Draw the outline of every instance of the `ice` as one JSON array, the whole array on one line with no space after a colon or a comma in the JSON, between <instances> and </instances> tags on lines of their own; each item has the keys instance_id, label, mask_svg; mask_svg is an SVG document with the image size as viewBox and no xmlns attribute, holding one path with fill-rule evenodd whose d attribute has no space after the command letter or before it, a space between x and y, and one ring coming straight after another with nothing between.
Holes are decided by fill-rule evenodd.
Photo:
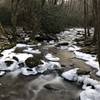
<instances>
[{"instance_id":1,"label":"ice","mask_svg":"<svg viewBox=\"0 0 100 100\"><path fill-rule=\"evenodd\" d=\"M31 38L29 37L27 37L26 36L25 41L27 41Z\"/></svg>"},{"instance_id":2,"label":"ice","mask_svg":"<svg viewBox=\"0 0 100 100\"><path fill-rule=\"evenodd\" d=\"M99 65L98 61L92 60L90 60L85 63L98 70L99 70Z\"/></svg>"},{"instance_id":3,"label":"ice","mask_svg":"<svg viewBox=\"0 0 100 100\"><path fill-rule=\"evenodd\" d=\"M50 61L49 63L48 61L48 69L60 69L61 67L61 66L59 62L54 62Z\"/></svg>"},{"instance_id":4,"label":"ice","mask_svg":"<svg viewBox=\"0 0 100 100\"><path fill-rule=\"evenodd\" d=\"M3 76L5 73L5 71L0 71L0 76Z\"/></svg>"},{"instance_id":5,"label":"ice","mask_svg":"<svg viewBox=\"0 0 100 100\"><path fill-rule=\"evenodd\" d=\"M20 48L25 47L32 47L37 45L33 45L21 44L20 43L15 46L16 47Z\"/></svg>"},{"instance_id":6,"label":"ice","mask_svg":"<svg viewBox=\"0 0 100 100\"><path fill-rule=\"evenodd\" d=\"M96 73L96 75L100 77L100 68Z\"/></svg>"},{"instance_id":7,"label":"ice","mask_svg":"<svg viewBox=\"0 0 100 100\"><path fill-rule=\"evenodd\" d=\"M26 76L31 75L36 75L37 73L36 69L35 68L31 69L24 67L22 68L21 69L21 73Z\"/></svg>"},{"instance_id":8,"label":"ice","mask_svg":"<svg viewBox=\"0 0 100 100\"><path fill-rule=\"evenodd\" d=\"M86 61L85 62L85 63L91 66L91 67L96 69L99 70L99 64L97 60L96 62L96 55L88 54L77 51L74 51L74 52L76 56L76 58L78 58Z\"/></svg>"},{"instance_id":9,"label":"ice","mask_svg":"<svg viewBox=\"0 0 100 100\"><path fill-rule=\"evenodd\" d=\"M14 53L15 48L18 47L23 47L28 45L22 44L17 44L16 47L10 48L12 49L4 50L1 54L5 55L2 57L1 57L0 61L5 60L7 58L13 59L11 58L16 57L20 60L18 61L20 61L24 62L27 58L32 57L34 56L32 54L24 53L16 53L18 54ZM37 50L34 52L38 53L40 51ZM30 51L31 51L31 48L27 49Z\"/></svg>"},{"instance_id":10,"label":"ice","mask_svg":"<svg viewBox=\"0 0 100 100\"><path fill-rule=\"evenodd\" d=\"M76 51L81 49L81 48L74 45L73 45L69 47L68 50L69 51Z\"/></svg>"},{"instance_id":11,"label":"ice","mask_svg":"<svg viewBox=\"0 0 100 100\"><path fill-rule=\"evenodd\" d=\"M19 53L17 54L13 53L13 57L14 56L18 58L20 62L24 62L27 58L32 57L34 56L31 54L23 53Z\"/></svg>"},{"instance_id":12,"label":"ice","mask_svg":"<svg viewBox=\"0 0 100 100\"><path fill-rule=\"evenodd\" d=\"M86 75L78 76L77 71L79 68L76 68L72 69L63 73L62 72L62 77L70 81L76 81L80 83L83 83L83 87L81 88L86 89L88 86L88 84L92 86L98 85L100 83L98 81L90 78L90 75Z\"/></svg>"},{"instance_id":13,"label":"ice","mask_svg":"<svg viewBox=\"0 0 100 100\"><path fill-rule=\"evenodd\" d=\"M68 46L60 46L61 51L62 50L64 50L68 49Z\"/></svg>"},{"instance_id":14,"label":"ice","mask_svg":"<svg viewBox=\"0 0 100 100\"><path fill-rule=\"evenodd\" d=\"M60 69L61 67L60 63L58 62L53 62L51 61L47 62L43 61L42 60L43 64L37 66L39 67L35 68L37 69L37 72L42 73L48 70Z\"/></svg>"},{"instance_id":15,"label":"ice","mask_svg":"<svg viewBox=\"0 0 100 100\"><path fill-rule=\"evenodd\" d=\"M24 50L23 51L27 53L36 54L40 54L41 53L38 49L34 50L33 51L30 47L30 49Z\"/></svg>"},{"instance_id":16,"label":"ice","mask_svg":"<svg viewBox=\"0 0 100 100\"><path fill-rule=\"evenodd\" d=\"M27 47L27 45L25 44L17 44L16 47L20 47L18 48L23 47Z\"/></svg>"},{"instance_id":17,"label":"ice","mask_svg":"<svg viewBox=\"0 0 100 100\"><path fill-rule=\"evenodd\" d=\"M54 44L55 43L54 40L53 40L48 43L50 44Z\"/></svg>"},{"instance_id":18,"label":"ice","mask_svg":"<svg viewBox=\"0 0 100 100\"><path fill-rule=\"evenodd\" d=\"M16 61L12 59L6 58L5 60L0 62L0 70L7 70L12 71L18 68L19 68L17 61ZM12 61L13 63L9 66L6 65L5 61Z\"/></svg>"},{"instance_id":19,"label":"ice","mask_svg":"<svg viewBox=\"0 0 100 100\"><path fill-rule=\"evenodd\" d=\"M46 71L48 68L48 63L42 60L43 64L37 66L36 69L38 73L42 73Z\"/></svg>"},{"instance_id":20,"label":"ice","mask_svg":"<svg viewBox=\"0 0 100 100\"><path fill-rule=\"evenodd\" d=\"M38 42L37 46L41 46L43 44L39 43Z\"/></svg>"},{"instance_id":21,"label":"ice","mask_svg":"<svg viewBox=\"0 0 100 100\"><path fill-rule=\"evenodd\" d=\"M99 84L98 81L92 79L88 77L86 77L83 81L84 84L82 88L85 89L86 89L88 84L92 85L90 86L94 86L98 84Z\"/></svg>"},{"instance_id":22,"label":"ice","mask_svg":"<svg viewBox=\"0 0 100 100\"><path fill-rule=\"evenodd\" d=\"M77 73L78 68L74 68L76 69L72 69L63 73L62 76L63 77L66 79L70 81L74 81L78 82L83 83L82 89L84 89L80 94L80 100L100 100L100 82L96 80L92 79L91 79L89 75L86 75L78 76ZM94 86L94 87L92 90L92 86Z\"/></svg>"},{"instance_id":23,"label":"ice","mask_svg":"<svg viewBox=\"0 0 100 100\"><path fill-rule=\"evenodd\" d=\"M56 57L49 53L44 57L48 60L53 61L59 61L61 59L57 57Z\"/></svg>"},{"instance_id":24,"label":"ice","mask_svg":"<svg viewBox=\"0 0 100 100\"><path fill-rule=\"evenodd\" d=\"M100 91L99 91L95 89L87 88L87 89L81 92L80 95L80 100L100 100Z\"/></svg>"},{"instance_id":25,"label":"ice","mask_svg":"<svg viewBox=\"0 0 100 100\"><path fill-rule=\"evenodd\" d=\"M77 70L80 68L74 68L76 69L72 69L63 73L62 72L62 77L63 77L68 80L71 81L76 81L78 77L77 72Z\"/></svg>"},{"instance_id":26,"label":"ice","mask_svg":"<svg viewBox=\"0 0 100 100\"><path fill-rule=\"evenodd\" d=\"M76 56L76 58L77 58L88 61L91 60L96 60L96 56L93 56L89 54L83 53L78 51L74 51L74 52Z\"/></svg>"}]
</instances>

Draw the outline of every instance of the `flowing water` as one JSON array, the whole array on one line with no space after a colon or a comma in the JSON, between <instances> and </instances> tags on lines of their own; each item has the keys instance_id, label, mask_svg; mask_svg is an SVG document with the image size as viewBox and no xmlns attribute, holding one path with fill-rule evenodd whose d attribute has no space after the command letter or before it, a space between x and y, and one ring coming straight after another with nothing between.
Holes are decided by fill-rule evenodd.
<instances>
[{"instance_id":1,"label":"flowing water","mask_svg":"<svg viewBox=\"0 0 100 100\"><path fill-rule=\"evenodd\" d=\"M52 72L52 73L46 75L32 76L24 77L26 76L21 76L21 75L15 78L14 78L10 76L5 76L0 78L0 100L57 100L55 99L62 100L79 100L79 94L81 90L79 86L75 85L75 83L69 82L68 82L64 80L60 77L58 76L56 72Z\"/></svg>"},{"instance_id":2,"label":"flowing water","mask_svg":"<svg viewBox=\"0 0 100 100\"><path fill-rule=\"evenodd\" d=\"M53 71L45 74L43 74L32 76L27 76L19 75L16 77L11 74L6 75L2 77L0 77L0 100L79 100L79 95L81 91L81 87L74 82L70 82L65 80L60 76L59 75L57 71ZM48 47L45 50L45 52L49 52L57 56L61 59L60 62L63 65L67 66L68 69L70 69L72 64L73 64L72 60L74 56L75 55L71 52L68 52L68 51L55 48L49 48L49 50ZM70 36L66 38L69 39L69 37L71 37L70 40L73 40L74 35L72 36Z\"/></svg>"}]
</instances>

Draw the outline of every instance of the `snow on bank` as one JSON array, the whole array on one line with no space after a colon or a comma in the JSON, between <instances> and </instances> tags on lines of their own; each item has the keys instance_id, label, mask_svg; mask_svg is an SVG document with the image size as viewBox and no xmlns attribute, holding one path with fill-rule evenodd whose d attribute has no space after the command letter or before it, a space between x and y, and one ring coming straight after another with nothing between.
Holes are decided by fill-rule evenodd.
<instances>
[{"instance_id":1,"label":"snow on bank","mask_svg":"<svg viewBox=\"0 0 100 100\"><path fill-rule=\"evenodd\" d=\"M76 58L77 58L87 61L92 60L96 60L96 56L90 55L92 54L87 54L82 52L76 51L74 51L74 52L76 56Z\"/></svg>"},{"instance_id":2,"label":"snow on bank","mask_svg":"<svg viewBox=\"0 0 100 100\"><path fill-rule=\"evenodd\" d=\"M10 75L16 76L20 74L27 75L25 76L31 75L35 75L39 73L42 73L48 70L52 70L61 68L61 66L59 62L57 61L61 60L57 57L56 57L49 53L45 55L44 54L45 58L49 61L43 61L41 58L41 60L43 64L39 65L35 67L33 65L33 68L29 68L27 65L26 67L25 60L30 57L34 57L34 53L36 55L37 53L37 55L41 54L41 51L40 50L35 48L36 49L32 49L37 46L35 45L31 45L21 44L17 44L16 46L10 49L6 50L4 50L1 54L4 56L0 57L0 76L2 76L7 72L9 71ZM22 52L15 53L14 51L16 50L16 49L17 48L21 49L20 48L24 51ZM20 66L21 62L24 65ZM40 46L42 45L38 44L36 45ZM25 49L22 49L23 48Z\"/></svg>"},{"instance_id":3,"label":"snow on bank","mask_svg":"<svg viewBox=\"0 0 100 100\"><path fill-rule=\"evenodd\" d=\"M80 100L100 100L100 82L96 80L91 79L89 75L85 75L79 76L77 73L78 68L74 68L76 69L72 69L63 73L62 72L62 77L70 81L76 81L80 83L83 83L82 89L84 90L80 93ZM95 88L92 88L93 87Z\"/></svg>"},{"instance_id":4,"label":"snow on bank","mask_svg":"<svg viewBox=\"0 0 100 100\"><path fill-rule=\"evenodd\" d=\"M86 64L90 65L91 67L97 69L98 71L97 75L99 75L99 71L100 73L99 68L99 64L97 60L96 62L97 57L96 59L96 55L88 54L77 51L74 51L74 52L76 56L76 58L78 58L84 60Z\"/></svg>"}]
</instances>

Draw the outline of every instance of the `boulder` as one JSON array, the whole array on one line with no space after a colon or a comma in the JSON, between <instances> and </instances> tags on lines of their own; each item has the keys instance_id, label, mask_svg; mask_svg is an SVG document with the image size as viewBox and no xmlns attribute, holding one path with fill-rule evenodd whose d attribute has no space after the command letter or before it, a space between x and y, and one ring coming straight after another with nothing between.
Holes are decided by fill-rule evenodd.
<instances>
[{"instance_id":1,"label":"boulder","mask_svg":"<svg viewBox=\"0 0 100 100\"><path fill-rule=\"evenodd\" d=\"M83 69L78 69L77 72L78 75L89 75L90 74L90 70L85 69L87 70Z\"/></svg>"},{"instance_id":2,"label":"boulder","mask_svg":"<svg viewBox=\"0 0 100 100\"><path fill-rule=\"evenodd\" d=\"M37 66L43 63L40 61L42 60L40 56L41 55L35 55L34 57L30 57L25 60L25 64L30 68L36 67Z\"/></svg>"},{"instance_id":3,"label":"boulder","mask_svg":"<svg viewBox=\"0 0 100 100\"><path fill-rule=\"evenodd\" d=\"M16 47L14 51L14 53L23 53L23 50L27 49L25 48L27 47Z\"/></svg>"}]
</instances>

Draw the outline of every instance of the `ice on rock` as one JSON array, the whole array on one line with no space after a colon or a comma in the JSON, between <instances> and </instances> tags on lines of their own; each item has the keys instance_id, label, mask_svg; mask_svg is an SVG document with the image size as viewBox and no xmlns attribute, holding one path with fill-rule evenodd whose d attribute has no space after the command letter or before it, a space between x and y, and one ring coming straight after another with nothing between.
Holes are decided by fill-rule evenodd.
<instances>
[{"instance_id":1,"label":"ice on rock","mask_svg":"<svg viewBox=\"0 0 100 100\"><path fill-rule=\"evenodd\" d=\"M41 53L38 49L34 50L33 50L30 48L26 49L28 50L24 50L24 52L34 54L40 54Z\"/></svg>"},{"instance_id":2,"label":"ice on rock","mask_svg":"<svg viewBox=\"0 0 100 100\"><path fill-rule=\"evenodd\" d=\"M27 58L32 57L34 56L31 54L23 53L20 53L12 55L18 58L20 62L24 62Z\"/></svg>"},{"instance_id":3,"label":"ice on rock","mask_svg":"<svg viewBox=\"0 0 100 100\"><path fill-rule=\"evenodd\" d=\"M87 88L87 89L81 92L80 95L80 100L100 100L100 91L99 91L95 89Z\"/></svg>"},{"instance_id":4,"label":"ice on rock","mask_svg":"<svg viewBox=\"0 0 100 100\"><path fill-rule=\"evenodd\" d=\"M74 51L74 52L76 56L76 58L77 58L88 61L91 60L91 61L96 60L96 56L92 56L92 55L80 52L76 51Z\"/></svg>"},{"instance_id":5,"label":"ice on rock","mask_svg":"<svg viewBox=\"0 0 100 100\"><path fill-rule=\"evenodd\" d=\"M96 55L93 55L80 52L76 51L74 51L74 52L76 56L76 58L77 58L87 61L85 63L91 66L91 67L96 69L99 70L99 64L97 60L96 62ZM98 74L98 73L97 72L97 74Z\"/></svg>"},{"instance_id":6,"label":"ice on rock","mask_svg":"<svg viewBox=\"0 0 100 100\"><path fill-rule=\"evenodd\" d=\"M0 76L3 76L5 73L5 71L0 71Z\"/></svg>"},{"instance_id":7,"label":"ice on rock","mask_svg":"<svg viewBox=\"0 0 100 100\"><path fill-rule=\"evenodd\" d=\"M77 74L77 70L80 68L74 68L76 69L72 69L63 73L62 72L62 77L70 81L77 81L78 75Z\"/></svg>"},{"instance_id":8,"label":"ice on rock","mask_svg":"<svg viewBox=\"0 0 100 100\"><path fill-rule=\"evenodd\" d=\"M96 73L96 75L100 77L100 68Z\"/></svg>"},{"instance_id":9,"label":"ice on rock","mask_svg":"<svg viewBox=\"0 0 100 100\"><path fill-rule=\"evenodd\" d=\"M37 45L33 45L21 44L20 43L15 46L16 47L20 48L25 47L32 47Z\"/></svg>"},{"instance_id":10,"label":"ice on rock","mask_svg":"<svg viewBox=\"0 0 100 100\"><path fill-rule=\"evenodd\" d=\"M35 68L31 69L24 67L22 68L21 69L21 73L26 76L32 75L36 75L37 73L36 69Z\"/></svg>"},{"instance_id":11,"label":"ice on rock","mask_svg":"<svg viewBox=\"0 0 100 100\"><path fill-rule=\"evenodd\" d=\"M27 41L31 38L29 37L27 37L26 36L25 41Z\"/></svg>"},{"instance_id":12,"label":"ice on rock","mask_svg":"<svg viewBox=\"0 0 100 100\"><path fill-rule=\"evenodd\" d=\"M6 59L0 62L0 70L7 70L12 71L18 68L19 68L17 61L16 61L12 59L6 58ZM13 63L9 66L6 65L5 61L12 61Z\"/></svg>"},{"instance_id":13,"label":"ice on rock","mask_svg":"<svg viewBox=\"0 0 100 100\"><path fill-rule=\"evenodd\" d=\"M74 45L73 45L69 47L68 50L69 51L75 51L80 50L80 47L78 47Z\"/></svg>"},{"instance_id":14,"label":"ice on rock","mask_svg":"<svg viewBox=\"0 0 100 100\"><path fill-rule=\"evenodd\" d=\"M61 67L60 63L58 62L53 62L51 61L47 62L43 61L42 60L43 64L37 66L36 69L38 73L42 73L48 70L60 69Z\"/></svg>"},{"instance_id":15,"label":"ice on rock","mask_svg":"<svg viewBox=\"0 0 100 100\"><path fill-rule=\"evenodd\" d=\"M23 47L27 47L27 45L25 44L17 44L16 47L20 47L18 48Z\"/></svg>"},{"instance_id":16,"label":"ice on rock","mask_svg":"<svg viewBox=\"0 0 100 100\"><path fill-rule=\"evenodd\" d=\"M99 70L99 65L98 61L92 60L90 60L85 63L98 70Z\"/></svg>"},{"instance_id":17,"label":"ice on rock","mask_svg":"<svg viewBox=\"0 0 100 100\"><path fill-rule=\"evenodd\" d=\"M38 42L37 46L41 46L43 44L39 43Z\"/></svg>"},{"instance_id":18,"label":"ice on rock","mask_svg":"<svg viewBox=\"0 0 100 100\"><path fill-rule=\"evenodd\" d=\"M60 69L61 67L60 63L58 62L54 62L50 61L49 63L48 61L48 69L52 69L50 70L56 69Z\"/></svg>"},{"instance_id":19,"label":"ice on rock","mask_svg":"<svg viewBox=\"0 0 100 100\"><path fill-rule=\"evenodd\" d=\"M84 84L82 88L85 89L86 89L88 84L92 85L90 86L94 86L98 84L99 84L98 81L92 79L88 77L86 77L83 81Z\"/></svg>"},{"instance_id":20,"label":"ice on rock","mask_svg":"<svg viewBox=\"0 0 100 100\"><path fill-rule=\"evenodd\" d=\"M38 73L42 73L46 71L48 68L48 63L42 60L43 64L37 66L36 69Z\"/></svg>"},{"instance_id":21,"label":"ice on rock","mask_svg":"<svg viewBox=\"0 0 100 100\"><path fill-rule=\"evenodd\" d=\"M53 40L48 43L50 44L54 44L55 43L54 40Z\"/></svg>"},{"instance_id":22,"label":"ice on rock","mask_svg":"<svg viewBox=\"0 0 100 100\"><path fill-rule=\"evenodd\" d=\"M44 57L48 60L53 61L59 61L61 59L57 57L56 57L49 53Z\"/></svg>"}]
</instances>

